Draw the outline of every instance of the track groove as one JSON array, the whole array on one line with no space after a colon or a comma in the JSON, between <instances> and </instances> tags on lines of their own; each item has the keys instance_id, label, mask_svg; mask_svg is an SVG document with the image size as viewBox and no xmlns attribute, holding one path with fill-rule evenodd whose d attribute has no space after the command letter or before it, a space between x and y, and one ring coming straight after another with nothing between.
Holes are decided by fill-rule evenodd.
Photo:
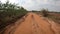
<instances>
[{"instance_id":1,"label":"track groove","mask_svg":"<svg viewBox=\"0 0 60 34\"><path fill-rule=\"evenodd\" d=\"M15 28L14 28L10 30L10 34L60 34L58 33L58 30L55 31L54 29L56 29L57 28L55 24L53 24L51 21L50 22L48 20L45 20L45 19L34 13L30 13L28 15L26 18L25 17L23 22L21 22L21 24L19 24L20 23L20 20L16 22L16 24L15 24ZM7 31L5 31L6 33L4 34L9 33ZM56 28L53 27L56 27ZM9 31L9 30L8 31ZM57 32L57 33L56 33Z\"/></svg>"}]
</instances>

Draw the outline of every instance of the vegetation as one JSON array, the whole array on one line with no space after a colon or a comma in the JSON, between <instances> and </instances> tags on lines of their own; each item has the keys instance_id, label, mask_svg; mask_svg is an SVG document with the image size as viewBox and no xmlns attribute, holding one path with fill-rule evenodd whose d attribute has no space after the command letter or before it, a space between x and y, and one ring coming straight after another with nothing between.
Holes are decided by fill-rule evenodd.
<instances>
[{"instance_id":1,"label":"vegetation","mask_svg":"<svg viewBox=\"0 0 60 34\"><path fill-rule=\"evenodd\" d=\"M54 14L50 14L49 13L48 18L53 20L55 22L59 24L60 24L60 16L52 15ZM57 14L56 12L55 14ZM60 14L59 13L59 15L60 15Z\"/></svg>"},{"instance_id":2,"label":"vegetation","mask_svg":"<svg viewBox=\"0 0 60 34\"><path fill-rule=\"evenodd\" d=\"M47 10L43 9L42 11L41 9L41 12L44 17L47 17L52 20L59 24L60 24L60 13L59 15L60 12L51 12Z\"/></svg>"},{"instance_id":3,"label":"vegetation","mask_svg":"<svg viewBox=\"0 0 60 34\"><path fill-rule=\"evenodd\" d=\"M17 4L13 3L14 4L8 2L10 1L5 2L7 3L2 3L0 0L0 30L1 32L4 28L5 27L11 24L14 24L15 21L20 18L26 14L27 14L27 11L22 7L17 6Z\"/></svg>"},{"instance_id":4,"label":"vegetation","mask_svg":"<svg viewBox=\"0 0 60 34\"><path fill-rule=\"evenodd\" d=\"M49 16L48 15L48 10L42 9L44 10L41 10L42 15L45 17Z\"/></svg>"},{"instance_id":5,"label":"vegetation","mask_svg":"<svg viewBox=\"0 0 60 34\"><path fill-rule=\"evenodd\" d=\"M42 11L31 11L37 14L42 15L44 17L46 17L50 19L59 24L60 24L60 12L49 11L45 9L40 10Z\"/></svg>"},{"instance_id":6,"label":"vegetation","mask_svg":"<svg viewBox=\"0 0 60 34\"><path fill-rule=\"evenodd\" d=\"M27 10L26 10L22 7L16 6L18 5L14 3L12 4L8 2L10 1L8 1L5 3L0 2L0 32L7 26L11 24L15 24L13 23L22 17L26 14L27 14ZM60 21L60 18L56 16L50 15L48 10L43 9L43 10L36 12L38 11L31 11L33 12L39 14L37 13L42 13L43 16L46 17L50 18L55 21L57 20Z\"/></svg>"}]
</instances>

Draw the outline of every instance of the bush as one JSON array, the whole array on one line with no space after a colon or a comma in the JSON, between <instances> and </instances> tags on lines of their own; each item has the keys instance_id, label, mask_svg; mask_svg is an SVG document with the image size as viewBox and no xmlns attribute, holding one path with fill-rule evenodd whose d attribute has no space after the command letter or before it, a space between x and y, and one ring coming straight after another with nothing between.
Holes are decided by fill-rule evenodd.
<instances>
[{"instance_id":1,"label":"bush","mask_svg":"<svg viewBox=\"0 0 60 34\"><path fill-rule=\"evenodd\" d=\"M42 10L41 11L43 16L46 17L48 16L48 11L44 9Z\"/></svg>"},{"instance_id":2,"label":"bush","mask_svg":"<svg viewBox=\"0 0 60 34\"><path fill-rule=\"evenodd\" d=\"M27 11L23 8L23 9L18 6L15 4L8 3L10 2L8 1L5 3L4 4L0 2L0 32L2 30L7 26L11 24L15 24L13 23L18 19L19 19L25 15L26 13L27 15Z\"/></svg>"}]
</instances>

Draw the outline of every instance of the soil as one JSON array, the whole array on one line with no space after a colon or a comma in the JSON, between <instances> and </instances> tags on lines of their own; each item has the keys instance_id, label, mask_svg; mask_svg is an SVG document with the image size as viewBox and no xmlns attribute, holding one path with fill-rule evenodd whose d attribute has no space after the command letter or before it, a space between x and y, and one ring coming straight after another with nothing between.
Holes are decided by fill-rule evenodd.
<instances>
[{"instance_id":1,"label":"soil","mask_svg":"<svg viewBox=\"0 0 60 34\"><path fill-rule=\"evenodd\" d=\"M3 33L6 34L60 34L60 25L55 23L55 22L52 21L43 17L40 15L38 15L34 13L28 13L27 17L25 17L22 19L22 23L21 20L21 19L16 22L14 26L10 26L10 28L6 28L8 29ZM25 20L23 20L23 19L24 19Z\"/></svg>"}]
</instances>

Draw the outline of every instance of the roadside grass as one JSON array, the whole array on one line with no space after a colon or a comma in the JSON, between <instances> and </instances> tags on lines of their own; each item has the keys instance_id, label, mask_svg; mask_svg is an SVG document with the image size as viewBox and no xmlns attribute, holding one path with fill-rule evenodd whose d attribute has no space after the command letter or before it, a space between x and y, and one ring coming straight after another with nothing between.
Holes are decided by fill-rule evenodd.
<instances>
[{"instance_id":1,"label":"roadside grass","mask_svg":"<svg viewBox=\"0 0 60 34\"><path fill-rule=\"evenodd\" d=\"M51 19L55 22L59 24L60 24L60 17L58 16L50 15L46 16L50 19Z\"/></svg>"}]
</instances>

